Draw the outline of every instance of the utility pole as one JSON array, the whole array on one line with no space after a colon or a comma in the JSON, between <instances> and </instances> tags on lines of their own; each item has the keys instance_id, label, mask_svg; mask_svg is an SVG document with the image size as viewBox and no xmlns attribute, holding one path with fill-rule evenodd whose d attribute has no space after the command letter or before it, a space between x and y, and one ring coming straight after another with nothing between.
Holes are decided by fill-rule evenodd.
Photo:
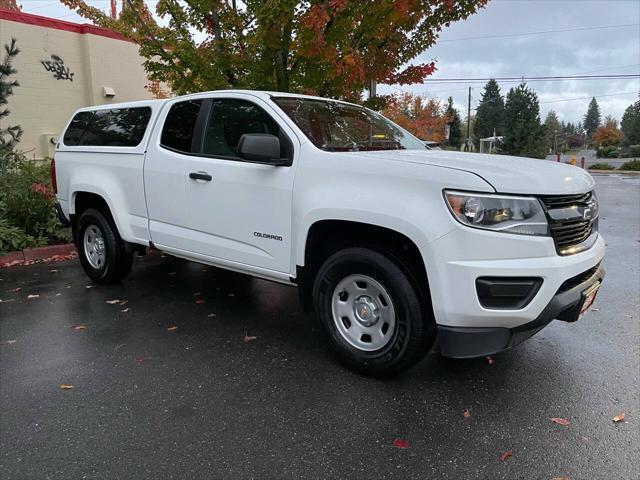
<instances>
[{"instance_id":1,"label":"utility pole","mask_svg":"<svg viewBox=\"0 0 640 480\"><path fill-rule=\"evenodd\" d=\"M377 81L375 80L370 80L369 83L369 89L368 87L369 93L369 100L370 100L376 97L377 93Z\"/></svg>"},{"instance_id":2,"label":"utility pole","mask_svg":"<svg viewBox=\"0 0 640 480\"><path fill-rule=\"evenodd\" d=\"M467 139L465 143L465 151L469 151L470 135L470 122L471 100L471 87L469 87L468 94L468 102L467 123Z\"/></svg>"}]
</instances>

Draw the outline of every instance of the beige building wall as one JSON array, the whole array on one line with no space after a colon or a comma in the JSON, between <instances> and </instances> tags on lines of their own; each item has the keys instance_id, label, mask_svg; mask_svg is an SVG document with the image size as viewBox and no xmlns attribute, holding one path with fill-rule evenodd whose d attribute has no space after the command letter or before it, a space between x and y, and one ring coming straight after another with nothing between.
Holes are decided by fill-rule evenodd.
<instances>
[{"instance_id":1,"label":"beige building wall","mask_svg":"<svg viewBox=\"0 0 640 480\"><path fill-rule=\"evenodd\" d=\"M11 113L8 117L0 121L0 126L19 125L25 130L19 147L30 158L39 159L52 156L56 141L69 118L76 109L86 106L153 98L146 88L148 82L136 44L119 38L114 33L89 25L80 25L18 12L0 11L0 48L15 38L20 52L13 63L18 73L14 76L20 84L9 99L8 107Z\"/></svg>"}]
</instances>

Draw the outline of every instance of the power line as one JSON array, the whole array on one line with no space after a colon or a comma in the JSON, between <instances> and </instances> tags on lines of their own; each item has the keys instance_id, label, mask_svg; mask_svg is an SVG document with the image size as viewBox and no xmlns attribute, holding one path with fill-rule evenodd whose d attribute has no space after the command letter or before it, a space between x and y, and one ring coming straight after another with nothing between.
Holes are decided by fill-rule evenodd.
<instances>
[{"instance_id":1,"label":"power line","mask_svg":"<svg viewBox=\"0 0 640 480\"><path fill-rule=\"evenodd\" d=\"M610 74L608 75L573 75L539 76L525 76L497 77L475 78L450 78L430 79L425 81L425 84L434 83L455 83L478 82L486 82L490 80L503 81L554 81L577 80L593 80L616 79L625 79L640 78L640 74Z\"/></svg>"},{"instance_id":2,"label":"power line","mask_svg":"<svg viewBox=\"0 0 640 480\"><path fill-rule=\"evenodd\" d=\"M36 7L22 10L22 11L26 13L37 10L41 8L42 8L54 5L59 4L58 0L53 2L47 3L46 4L42 4Z\"/></svg>"},{"instance_id":3,"label":"power line","mask_svg":"<svg viewBox=\"0 0 640 480\"><path fill-rule=\"evenodd\" d=\"M586 97L580 97L561 99L546 101L541 101L538 103L553 103L569 101L580 100L589 100L592 98L599 98L604 97L617 96L635 94L640 94L636 91L629 91L627 92L619 92L615 93L598 95Z\"/></svg>"},{"instance_id":4,"label":"power line","mask_svg":"<svg viewBox=\"0 0 640 480\"><path fill-rule=\"evenodd\" d=\"M632 24L606 25L578 27L575 27L563 29L539 31L517 33L503 34L469 37L465 37L439 40L438 43L463 41L484 39L499 38L522 36L539 35L544 34L568 32L576 31L593 30L616 28L622 28L640 26L640 23L634 23Z\"/></svg>"},{"instance_id":5,"label":"power line","mask_svg":"<svg viewBox=\"0 0 640 480\"><path fill-rule=\"evenodd\" d=\"M623 65L619 66L602 68L593 70L574 73L573 75L579 75L592 73L610 70L614 70L618 69L634 67L640 66L640 63L635 63L637 64Z\"/></svg>"}]
</instances>

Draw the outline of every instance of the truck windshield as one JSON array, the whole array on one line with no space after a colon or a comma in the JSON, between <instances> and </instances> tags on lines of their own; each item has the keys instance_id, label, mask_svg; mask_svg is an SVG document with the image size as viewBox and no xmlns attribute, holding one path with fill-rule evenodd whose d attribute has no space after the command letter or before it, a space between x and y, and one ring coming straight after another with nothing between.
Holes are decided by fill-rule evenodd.
<instances>
[{"instance_id":1,"label":"truck windshield","mask_svg":"<svg viewBox=\"0 0 640 480\"><path fill-rule=\"evenodd\" d=\"M362 151L385 150L414 149L425 150L424 144L407 132L380 115L368 109L358 106L335 101L310 99L295 97L272 97L272 99L293 121L318 148L328 151Z\"/></svg>"}]
</instances>

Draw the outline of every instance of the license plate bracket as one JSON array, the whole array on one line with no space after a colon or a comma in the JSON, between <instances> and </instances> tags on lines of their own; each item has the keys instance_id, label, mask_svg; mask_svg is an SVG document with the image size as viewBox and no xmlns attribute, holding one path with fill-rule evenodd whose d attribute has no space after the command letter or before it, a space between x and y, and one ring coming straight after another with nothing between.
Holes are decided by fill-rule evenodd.
<instances>
[{"instance_id":1,"label":"license plate bracket","mask_svg":"<svg viewBox=\"0 0 640 480\"><path fill-rule=\"evenodd\" d=\"M590 287L582 292L582 300L579 313L579 316L582 316L593 304L597 295L601 283L602 282L598 281Z\"/></svg>"}]
</instances>

